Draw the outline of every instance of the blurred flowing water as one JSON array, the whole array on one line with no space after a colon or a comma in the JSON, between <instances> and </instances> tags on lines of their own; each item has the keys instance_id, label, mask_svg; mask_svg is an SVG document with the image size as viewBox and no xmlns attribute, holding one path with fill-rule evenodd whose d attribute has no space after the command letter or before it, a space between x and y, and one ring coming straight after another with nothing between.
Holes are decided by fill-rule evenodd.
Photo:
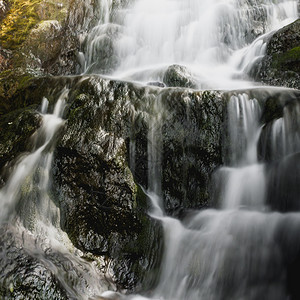
<instances>
[{"instance_id":1,"label":"blurred flowing water","mask_svg":"<svg viewBox=\"0 0 300 300\"><path fill-rule=\"evenodd\" d=\"M157 286L143 295L119 296L130 299L227 300L242 299L249 300L266 299L275 300L292 299L291 294L296 284L291 276L294 262L296 267L300 256L300 213L291 211L299 211L300 207L297 203L300 193L297 181L300 177L299 162L300 140L300 107L298 101L286 106L282 116L265 125L262 116L262 99L253 97L247 92L236 93L227 101L227 146L226 164L215 172L213 180L217 208L192 212L181 221L165 215L161 182L163 109L158 98L153 107L154 115L148 120L148 196L152 202L151 216L161 221L164 229L165 250ZM298 18L298 2L281 0L136 0L124 5L117 1L103 0L98 3L102 11L100 21L85 38L81 55L82 63L82 72L104 74L117 78L146 83L150 81L162 81L165 70L172 64L178 64L188 67L196 81L199 89L231 89L256 85L248 80L247 73L256 61L264 55L266 47L266 37L276 30ZM81 257L80 251L74 248L66 235L60 228L59 211L49 192L51 185L51 166L57 133L64 126L63 113L68 90L63 90L52 114L48 113L48 101L44 99L41 111L42 125L36 134L36 142L33 151L20 159L0 194L1 205L0 220L2 225L11 224L26 251L37 258L58 277L64 288L75 299L87 299L111 288L95 265L86 263ZM136 151L133 143L130 151Z\"/></svg>"},{"instance_id":2,"label":"blurred flowing water","mask_svg":"<svg viewBox=\"0 0 300 300\"><path fill-rule=\"evenodd\" d=\"M100 294L110 286L96 265L89 263L82 258L82 253L73 246L66 233L61 230L59 206L54 200L53 192L51 188L51 171L57 135L64 125L63 115L69 90L64 88L56 103L52 114L48 112L49 101L44 97L41 107L41 126L34 135L34 144L32 152L22 156L14 167L6 184L0 191L1 210L0 215L1 245L0 249L1 269L0 282L5 286L10 285L12 292L18 283L18 272L25 272L23 280L28 280L27 285L34 279L35 273L26 275L27 270L35 268L41 282L45 281L46 288L51 287L53 281L58 281L67 295L73 299L87 299L96 294ZM53 298L58 297L59 294L53 296L50 291L45 291L37 297ZM44 287L39 286L40 282L36 281L37 291ZM52 275L48 277L46 271L50 271ZM104 264L99 258L99 265ZM35 261L33 265L30 260Z\"/></svg>"},{"instance_id":3,"label":"blurred flowing water","mask_svg":"<svg viewBox=\"0 0 300 300\"><path fill-rule=\"evenodd\" d=\"M114 13L111 19L104 17L105 21L94 28L87 39L85 51L85 72L92 73L105 73L121 79L143 82L157 81L162 82L164 73L169 65L176 64L187 66L200 89L227 89L240 88L253 85L248 79L247 75L254 63L264 55L266 47L266 37L272 32L290 23L298 18L297 1L250 0L154 0L139 0L131 2ZM109 1L105 0L103 11L107 13L107 5ZM107 70L103 69L103 64L107 64ZM96 65L101 61L102 67ZM109 58L111 63L106 63Z\"/></svg>"},{"instance_id":4,"label":"blurred flowing water","mask_svg":"<svg viewBox=\"0 0 300 300\"><path fill-rule=\"evenodd\" d=\"M273 211L267 200L274 187L270 182L272 165L259 161L257 152L259 140L264 139L270 144L270 153L281 152L280 163L284 165L285 175L299 178L300 174L298 167L300 146L298 121L300 117L300 105L297 100L290 109L286 109L282 118L274 121L264 138L261 134L264 125L261 121L262 111L260 102L244 93L231 96L227 106L228 115L227 128L229 139L228 164L215 171L214 189L219 191L215 200L220 209L208 209L191 213L181 221L164 215L164 202L151 188L154 184L149 184L150 188L148 195L153 204L151 215L162 222L165 235L165 251L158 286L146 296L131 296L130 299L187 299L191 300L202 299L222 300L227 299L297 299L291 292L293 281L290 276L298 276L290 268L295 263L295 270L299 267L296 263L300 253L300 213L296 212L281 213ZM279 179L282 184L280 188L290 194L294 201L299 201L299 189L297 183L293 183L295 191L287 191L288 185ZM284 202L288 199L282 194L277 201ZM280 138L281 148L273 148ZM283 175L282 169L276 169L278 177ZM157 138L149 140L150 144L154 145ZM156 181L156 177L149 177L149 181ZM284 123L289 129L289 133L285 132ZM298 116L291 116L291 111ZM160 163L155 164L159 169Z\"/></svg>"}]
</instances>

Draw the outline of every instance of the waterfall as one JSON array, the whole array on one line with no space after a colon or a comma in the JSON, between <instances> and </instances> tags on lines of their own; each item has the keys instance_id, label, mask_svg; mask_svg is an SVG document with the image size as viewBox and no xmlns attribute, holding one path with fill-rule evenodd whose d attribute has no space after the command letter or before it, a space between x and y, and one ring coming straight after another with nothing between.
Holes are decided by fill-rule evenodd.
<instances>
[{"instance_id":1,"label":"waterfall","mask_svg":"<svg viewBox=\"0 0 300 300\"><path fill-rule=\"evenodd\" d=\"M299 106L285 108L283 116L272 121L271 125L262 123L262 99L251 98L249 93L236 93L229 99L227 107L227 143L224 147L226 164L214 173L214 189L218 191L215 201L219 208L193 212L182 221L165 215L162 194L161 178L162 144L162 108L155 102L152 117L148 119L148 196L152 202L151 216L161 221L164 229L165 249L158 284L152 291L145 294L121 297L125 299L231 300L238 299L248 300L267 299L274 300L290 299L288 288L290 277L290 266L299 253L299 239L300 213L273 213L269 198L274 196L272 189L280 193L276 183L292 169L289 156L299 152ZM265 55L267 38L276 30L298 19L298 1L272 0L249 1L223 0L159 0L137 0L128 4L125 11L119 11L114 24L100 24L88 37L89 48L85 54L87 65L85 73L103 73L115 78L144 83L155 82L162 83L166 69L171 65L177 64L186 67L199 89L238 89L257 85L249 80L248 74L255 63ZM136 145L132 140L130 146L131 165L134 169ZM110 49L104 52L104 40ZM279 165L272 167L275 160L280 160ZM293 240L297 240L296 247L292 247ZM99 43L98 50L94 45Z\"/></svg>"},{"instance_id":2,"label":"waterfall","mask_svg":"<svg viewBox=\"0 0 300 300\"><path fill-rule=\"evenodd\" d=\"M223 89L242 87L252 85L247 79L247 74L254 62L263 56L266 48L265 37L273 31L297 19L298 15L297 6L297 1L290 1L280 0L275 2L271 0L256 1L220 0L190 0L186 1L176 0L155 1L151 0L140 0L129 3L124 14L120 12L113 23L97 25L88 38L89 47L86 53L86 60L89 66L96 65L101 62L102 66L89 71L110 74L114 77L142 82L163 81L163 74L168 66L174 64L184 65L191 71L199 88L204 89L212 88ZM96 49L95 44L100 44Z\"/></svg>"},{"instance_id":3,"label":"waterfall","mask_svg":"<svg viewBox=\"0 0 300 300\"><path fill-rule=\"evenodd\" d=\"M208 209L190 214L182 221L161 214L161 210L155 210L153 216L163 223L165 238L165 251L158 286L147 296L132 296L128 299L179 299L193 300L200 299L210 300L239 299L270 299L274 300L290 299L287 283L291 275L289 269L291 264L296 258L299 253L300 213L284 213L272 212L268 206L267 194L275 188L268 185L270 175L264 170L271 168L267 164L258 161L257 146L264 126L261 122L261 102L244 93L231 96L227 106L229 142L228 165L219 168L216 173L215 189L221 189L219 202L221 209ZM271 145L284 136L286 140L294 140L293 144L281 143L284 149L290 147L291 151L298 153L300 149L298 141L299 128L297 124L300 116L299 103L295 102L290 109L285 109L283 117L272 122L272 128L268 130L266 140L271 139ZM157 196L149 192L148 196L153 200L153 205L157 207ZM283 163L292 153L286 150L281 159ZM283 123L291 129L287 135L283 134ZM286 171L291 172L296 168L290 165ZM294 175L298 178L300 173L298 169ZM293 194L297 201L298 196ZM276 152L276 147L271 149ZM283 190L287 187L279 187Z\"/></svg>"},{"instance_id":4,"label":"waterfall","mask_svg":"<svg viewBox=\"0 0 300 300\"><path fill-rule=\"evenodd\" d=\"M89 32L82 36L79 55L82 78L69 80L69 84L78 83L71 91L63 88L51 114L51 103L44 97L40 110L41 126L32 137L33 147L30 153L23 153L15 164L5 185L0 191L0 231L3 235L4 245L0 247L0 257L8 267L0 277L0 281L11 280L2 285L14 290L14 282L9 272L18 269L19 256L34 260L36 271L50 270L50 279L66 293L68 299L248 300L295 300L300 293L293 272L300 273L300 206L299 202L300 158L300 100L289 97L292 91L278 89L278 94L285 93L290 100L277 104L283 110L266 120L264 113L269 99L259 90L253 91L259 84L249 80L249 71L266 53L267 41L272 33L297 19L299 15L298 0L135 0L129 1L97 0L90 3L101 13L98 22ZM199 125L189 117L189 103L205 101L205 93L190 90L214 89L224 103L224 112L220 112L224 118L223 165L216 168L211 179L211 207L201 210L185 211L180 220L167 214L163 182L163 164L166 145L164 138L165 124L171 104L175 107L178 103L169 104L165 78L168 67L178 64L184 77L186 71L193 84L189 88L179 114L188 114L178 120L189 124L179 133L183 156L190 155L185 151L186 131ZM93 151L91 165L104 157L93 174L93 184L83 183L85 191L78 201L90 201L89 205L81 204L85 211L104 214L92 221L99 227L106 226L104 236L91 230L79 237L99 246L92 255L83 244L84 253L75 247L61 227L60 202L63 191L53 191L52 170L57 140L66 123L64 116L69 93L74 97L73 118L88 118L79 125L88 127L86 135L76 151ZM144 256L136 265L128 266L140 253L136 242L145 241L149 232L143 228L146 219L138 218L145 212L136 203L142 193L145 208L151 202L149 216L163 226L164 251L156 285L138 294L114 293L118 288L109 281L116 274L109 274L109 263L128 246L129 250L124 255L120 270L123 281L130 270L137 276L152 264ZM147 152L145 188L138 189L132 175L139 166L136 161L138 150ZM201 143L208 143L205 135L214 134L218 128L200 135L202 139L191 151L198 152ZM123 233L128 230L138 230L131 235L135 241L128 241L123 250ZM129 81L123 85L118 81L97 81L99 77L90 74L103 75L108 78ZM88 97L94 92L91 98L97 98L97 109L92 110ZM145 133L143 146L137 145L135 137ZM175 88L174 100L181 99L183 90ZM134 123L137 114L142 129L135 132ZM127 224L127 214L136 213L132 219L134 224ZM102 120L94 120L98 112L104 107ZM114 181L106 191L101 181ZM69 165L75 161L83 165L87 162L76 157ZM139 90L132 82L142 84L144 91ZM120 204L126 188L129 196ZM112 113L118 114L117 120L109 120ZM125 222L119 225L116 219L124 217ZM113 149L117 153L104 153L106 149ZM207 122L207 111L200 115ZM96 198L82 199L96 193ZM134 108L122 111L123 105ZM115 196L107 200L106 193ZM95 224L84 224L88 229ZM214 112L219 115L217 104ZM130 278L131 287L136 283ZM104 246L108 236L111 240ZM96 121L89 127L91 119ZM78 211L75 204L71 209ZM118 98L122 92L127 95ZM14 256L6 255L12 251Z\"/></svg>"}]
</instances>

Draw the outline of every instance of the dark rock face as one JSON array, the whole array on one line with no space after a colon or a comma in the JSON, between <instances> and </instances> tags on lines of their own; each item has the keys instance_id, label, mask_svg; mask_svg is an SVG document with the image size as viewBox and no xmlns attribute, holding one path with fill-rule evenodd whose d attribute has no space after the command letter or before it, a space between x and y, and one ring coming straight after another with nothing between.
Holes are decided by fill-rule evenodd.
<instances>
[{"instance_id":1,"label":"dark rock face","mask_svg":"<svg viewBox=\"0 0 300 300\"><path fill-rule=\"evenodd\" d=\"M209 205L209 192L211 175L216 168L222 164L222 157L221 140L223 129L223 123L224 101L219 93L215 92L197 92L176 91L164 93L164 98L169 116L162 127L163 147L162 172L162 188L167 212L171 214L178 214L184 209L191 209L204 207Z\"/></svg>"},{"instance_id":2,"label":"dark rock face","mask_svg":"<svg viewBox=\"0 0 300 300\"><path fill-rule=\"evenodd\" d=\"M292 88L300 89L300 20L298 20L293 23L277 31L270 39L267 44L267 51L266 55L258 65L252 70L252 74L256 81L261 81L270 85L284 86Z\"/></svg>"},{"instance_id":3,"label":"dark rock face","mask_svg":"<svg viewBox=\"0 0 300 300\"><path fill-rule=\"evenodd\" d=\"M163 82L166 86L171 87L180 87L193 88L197 88L197 85L193 79L192 76L186 67L178 65L172 65L170 66L169 66L165 73L163 78Z\"/></svg>"},{"instance_id":4,"label":"dark rock face","mask_svg":"<svg viewBox=\"0 0 300 300\"><path fill-rule=\"evenodd\" d=\"M96 77L91 79L85 79L70 91L71 99L65 131L57 148L56 175L56 182L63 195L60 201L63 228L66 230L74 244L79 248L97 255L104 255L111 259L116 281L122 288L132 289L143 280L144 276L151 277L146 271L153 271L157 266L162 248L160 237L160 227L146 215L147 203L143 192L139 192L127 163L127 152L125 140L130 128L131 120L128 93L135 93L125 84L107 81Z\"/></svg>"},{"instance_id":5,"label":"dark rock face","mask_svg":"<svg viewBox=\"0 0 300 300\"><path fill-rule=\"evenodd\" d=\"M40 258L38 254L34 254L24 247L24 242L20 236L16 236L16 233L14 229L5 226L0 229L1 240L0 253L0 295L1 299L37 299L62 300L73 299L74 295L68 293L61 282L58 279L55 274L55 270L50 270L48 264ZM61 257L63 263L64 258Z\"/></svg>"},{"instance_id":6,"label":"dark rock face","mask_svg":"<svg viewBox=\"0 0 300 300\"><path fill-rule=\"evenodd\" d=\"M8 167L7 170L3 170L6 163L13 161L22 153L30 150L30 139L32 135L37 129L41 123L41 119L38 113L33 110L35 106L34 107L25 109L21 109L12 112L6 115L1 117L0 126L0 186L2 186L3 182L10 171Z\"/></svg>"}]
</instances>

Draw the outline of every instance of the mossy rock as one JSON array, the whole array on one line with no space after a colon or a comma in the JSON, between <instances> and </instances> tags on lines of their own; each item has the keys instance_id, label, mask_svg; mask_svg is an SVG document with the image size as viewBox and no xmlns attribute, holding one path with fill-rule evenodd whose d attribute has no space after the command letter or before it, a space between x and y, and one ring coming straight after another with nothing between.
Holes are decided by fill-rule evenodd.
<instances>
[{"instance_id":1,"label":"mossy rock","mask_svg":"<svg viewBox=\"0 0 300 300\"><path fill-rule=\"evenodd\" d=\"M46 74L50 74L54 75L75 73L77 65L77 60L76 55L79 48L79 41L76 35L76 29L69 26L71 9L74 0L63 0L59 2L52 0L11 0L10 5L10 9L0 24L0 44L2 49L0 55L0 71L9 71L11 74L9 81L13 87L9 89L11 95L21 83L19 81L28 75L36 77ZM0 73L0 96L7 87L3 87L3 83L7 78L7 73ZM12 81L15 76L15 82Z\"/></svg>"},{"instance_id":2,"label":"mossy rock","mask_svg":"<svg viewBox=\"0 0 300 300\"><path fill-rule=\"evenodd\" d=\"M10 10L3 21L0 27L0 40L2 47L10 49L15 49L24 42L31 29L39 22L39 17L37 13L37 8L42 0L12 0L11 3Z\"/></svg>"},{"instance_id":3,"label":"mossy rock","mask_svg":"<svg viewBox=\"0 0 300 300\"><path fill-rule=\"evenodd\" d=\"M285 71L290 71L295 72L300 74L300 46L291 49L285 52L273 55L271 65L272 68ZM300 44L300 39L299 42Z\"/></svg>"},{"instance_id":4,"label":"mossy rock","mask_svg":"<svg viewBox=\"0 0 300 300\"><path fill-rule=\"evenodd\" d=\"M4 114L15 109L27 106L26 99L24 99L24 103L17 103L13 97L18 91L23 90L27 88L32 84L31 80L33 76L25 73L20 70L11 70L0 73L0 115Z\"/></svg>"},{"instance_id":5,"label":"mossy rock","mask_svg":"<svg viewBox=\"0 0 300 300\"><path fill-rule=\"evenodd\" d=\"M267 49L265 57L255 65L250 74L255 80L263 82L270 85L280 86L284 86L292 88L300 89L300 19L299 19L291 24L290 24L279 30L272 35L267 43Z\"/></svg>"}]
</instances>

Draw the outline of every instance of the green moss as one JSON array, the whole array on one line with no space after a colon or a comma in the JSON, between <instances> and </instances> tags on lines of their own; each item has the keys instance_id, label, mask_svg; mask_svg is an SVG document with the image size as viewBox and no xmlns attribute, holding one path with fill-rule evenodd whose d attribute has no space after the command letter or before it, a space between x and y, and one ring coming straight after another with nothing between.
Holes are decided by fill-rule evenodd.
<instances>
[{"instance_id":1,"label":"green moss","mask_svg":"<svg viewBox=\"0 0 300 300\"><path fill-rule=\"evenodd\" d=\"M67 16L69 6L75 5L74 0L62 0L58 1L56 0L43 0L40 4L37 9L37 13L40 19L43 20L56 20L60 22L64 22Z\"/></svg>"},{"instance_id":2,"label":"green moss","mask_svg":"<svg viewBox=\"0 0 300 300\"><path fill-rule=\"evenodd\" d=\"M42 0L11 0L11 8L9 12L3 21L1 25L0 32L0 39L1 45L5 48L12 49L16 49L26 38L32 28L39 22L39 18L37 12L37 8L41 1Z\"/></svg>"},{"instance_id":3,"label":"green moss","mask_svg":"<svg viewBox=\"0 0 300 300\"><path fill-rule=\"evenodd\" d=\"M272 64L271 66L276 69L291 70L296 72L300 72L300 46L296 47L295 47L288 51L283 53L278 54L274 54L272 58Z\"/></svg>"}]
</instances>

